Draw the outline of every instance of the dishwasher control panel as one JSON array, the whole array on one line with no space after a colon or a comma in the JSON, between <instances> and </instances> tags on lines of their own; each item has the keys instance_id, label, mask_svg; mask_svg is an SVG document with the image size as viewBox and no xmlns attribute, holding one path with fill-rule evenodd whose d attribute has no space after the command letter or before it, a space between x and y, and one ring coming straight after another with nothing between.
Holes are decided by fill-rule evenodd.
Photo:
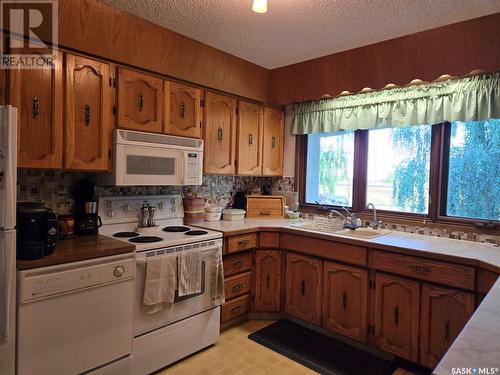
<instances>
[{"instance_id":1,"label":"dishwasher control panel","mask_svg":"<svg viewBox=\"0 0 500 375\"><path fill-rule=\"evenodd\" d=\"M107 257L78 262L23 271L18 271L19 302L21 303L50 296L79 290L129 279L135 277L136 271L136 265L134 255L128 255L126 256L117 256Z\"/></svg>"}]
</instances>

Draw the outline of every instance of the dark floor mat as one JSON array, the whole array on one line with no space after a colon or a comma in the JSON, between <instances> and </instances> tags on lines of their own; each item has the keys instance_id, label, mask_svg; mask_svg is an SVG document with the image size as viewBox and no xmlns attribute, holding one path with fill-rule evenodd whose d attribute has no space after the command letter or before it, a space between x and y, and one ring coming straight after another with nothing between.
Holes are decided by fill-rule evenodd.
<instances>
[{"instance_id":1,"label":"dark floor mat","mask_svg":"<svg viewBox=\"0 0 500 375\"><path fill-rule=\"evenodd\" d=\"M348 345L329 337L286 320L280 320L264 328L249 335L250 339L299 363L321 374L330 375L391 375L398 366L394 363Z\"/></svg>"}]
</instances>

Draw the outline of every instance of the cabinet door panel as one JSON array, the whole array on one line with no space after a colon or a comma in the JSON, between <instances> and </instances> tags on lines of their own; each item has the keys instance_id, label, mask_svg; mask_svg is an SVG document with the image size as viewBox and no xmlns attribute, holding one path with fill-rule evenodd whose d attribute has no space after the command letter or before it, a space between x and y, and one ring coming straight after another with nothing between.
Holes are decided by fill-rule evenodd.
<instances>
[{"instance_id":1,"label":"cabinet door panel","mask_svg":"<svg viewBox=\"0 0 500 375\"><path fill-rule=\"evenodd\" d=\"M278 176L283 174L283 149L284 127L284 116L282 111L276 109L265 107L264 112L263 153L263 175Z\"/></svg>"},{"instance_id":2,"label":"cabinet door panel","mask_svg":"<svg viewBox=\"0 0 500 375\"><path fill-rule=\"evenodd\" d=\"M360 268L351 267L331 262L324 262L324 268L323 283L324 287L323 306L323 327L343 335L362 341L366 342L367 336L368 282L368 271Z\"/></svg>"},{"instance_id":3,"label":"cabinet door panel","mask_svg":"<svg viewBox=\"0 0 500 375\"><path fill-rule=\"evenodd\" d=\"M255 295L254 310L262 312L280 312L281 271L281 251L263 250L257 250L255 257L256 268L255 275Z\"/></svg>"},{"instance_id":4,"label":"cabinet door panel","mask_svg":"<svg viewBox=\"0 0 500 375\"><path fill-rule=\"evenodd\" d=\"M165 127L164 132L167 134L190 137L197 138L201 138L201 108L200 104L201 96L201 91L200 89L172 82L164 81L165 104Z\"/></svg>"},{"instance_id":5,"label":"cabinet door panel","mask_svg":"<svg viewBox=\"0 0 500 375\"><path fill-rule=\"evenodd\" d=\"M309 257L287 252L286 275L286 312L295 317L317 325L321 325L321 288L322 266L322 261L316 258Z\"/></svg>"},{"instance_id":6,"label":"cabinet door panel","mask_svg":"<svg viewBox=\"0 0 500 375\"><path fill-rule=\"evenodd\" d=\"M262 171L262 143L263 121L263 107L249 102L239 101L238 124L238 153L237 158L238 162L237 173L244 175L261 175Z\"/></svg>"},{"instance_id":7,"label":"cabinet door panel","mask_svg":"<svg viewBox=\"0 0 500 375\"><path fill-rule=\"evenodd\" d=\"M163 129L162 123L163 94L163 80L146 74L119 68L118 73L118 127L133 130L161 133Z\"/></svg>"},{"instance_id":8,"label":"cabinet door panel","mask_svg":"<svg viewBox=\"0 0 500 375\"><path fill-rule=\"evenodd\" d=\"M14 69L10 71L10 104L18 108L18 166L24 168L62 168L62 103L63 99L62 74L62 62L63 56L62 52L58 52L55 62L55 69Z\"/></svg>"},{"instance_id":9,"label":"cabinet door panel","mask_svg":"<svg viewBox=\"0 0 500 375\"><path fill-rule=\"evenodd\" d=\"M109 78L109 64L85 58L66 54L66 115L65 150L64 167L70 169L108 171L110 145L109 134L109 129L111 125L110 116L111 112Z\"/></svg>"},{"instance_id":10,"label":"cabinet door panel","mask_svg":"<svg viewBox=\"0 0 500 375\"><path fill-rule=\"evenodd\" d=\"M440 287L429 284L424 284L422 291L420 350L420 361L422 365L432 368L434 368L451 345L473 313L474 305L474 295L471 293Z\"/></svg>"},{"instance_id":11,"label":"cabinet door panel","mask_svg":"<svg viewBox=\"0 0 500 375\"><path fill-rule=\"evenodd\" d=\"M384 274L377 273L376 278L375 326L375 345L384 350L406 359L416 362L418 357L417 342L418 337L419 305L419 283L415 281Z\"/></svg>"},{"instance_id":12,"label":"cabinet door panel","mask_svg":"<svg viewBox=\"0 0 500 375\"><path fill-rule=\"evenodd\" d=\"M237 101L233 98L208 92L207 91L205 99L205 133L204 172L208 174L235 174L236 110Z\"/></svg>"}]
</instances>

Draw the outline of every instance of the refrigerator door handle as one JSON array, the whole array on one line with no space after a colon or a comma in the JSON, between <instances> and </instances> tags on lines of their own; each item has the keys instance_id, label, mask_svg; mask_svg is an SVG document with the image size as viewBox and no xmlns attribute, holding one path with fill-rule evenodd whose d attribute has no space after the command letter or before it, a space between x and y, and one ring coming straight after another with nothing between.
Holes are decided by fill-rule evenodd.
<instances>
[{"instance_id":1,"label":"refrigerator door handle","mask_svg":"<svg viewBox=\"0 0 500 375\"><path fill-rule=\"evenodd\" d=\"M11 334L13 334L12 330L14 325L12 321L14 317L13 310L14 312L15 296L15 238L16 234L15 230L11 230L7 231L0 231L0 342L6 342Z\"/></svg>"}]
</instances>

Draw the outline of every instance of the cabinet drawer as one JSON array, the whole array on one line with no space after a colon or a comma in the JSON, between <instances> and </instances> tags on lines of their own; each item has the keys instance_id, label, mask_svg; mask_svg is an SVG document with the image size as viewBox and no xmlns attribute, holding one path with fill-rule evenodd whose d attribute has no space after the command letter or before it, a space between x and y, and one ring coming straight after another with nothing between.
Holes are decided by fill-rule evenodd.
<instances>
[{"instance_id":1,"label":"cabinet drawer","mask_svg":"<svg viewBox=\"0 0 500 375\"><path fill-rule=\"evenodd\" d=\"M222 314L221 319L222 323L223 323L239 316L249 313L250 309L250 295L247 294L227 302L222 306Z\"/></svg>"},{"instance_id":2,"label":"cabinet drawer","mask_svg":"<svg viewBox=\"0 0 500 375\"><path fill-rule=\"evenodd\" d=\"M249 270L252 268L252 252L246 252L246 253L230 255L223 258L224 270L224 276L229 276L241 272Z\"/></svg>"},{"instance_id":3,"label":"cabinet drawer","mask_svg":"<svg viewBox=\"0 0 500 375\"><path fill-rule=\"evenodd\" d=\"M232 253L249 249L254 249L257 245L257 233L250 233L248 234L240 235L229 237L227 241L227 253Z\"/></svg>"},{"instance_id":4,"label":"cabinet drawer","mask_svg":"<svg viewBox=\"0 0 500 375\"><path fill-rule=\"evenodd\" d=\"M284 217L284 197L280 196L247 196L247 217L271 218Z\"/></svg>"},{"instance_id":5,"label":"cabinet drawer","mask_svg":"<svg viewBox=\"0 0 500 375\"><path fill-rule=\"evenodd\" d=\"M279 233L271 232L262 232L260 233L259 246L261 248L279 248L280 246L280 235Z\"/></svg>"},{"instance_id":6,"label":"cabinet drawer","mask_svg":"<svg viewBox=\"0 0 500 375\"><path fill-rule=\"evenodd\" d=\"M247 272L240 275L236 275L225 279L224 281L225 295L225 299L228 300L233 298L250 292L251 288L251 272Z\"/></svg>"},{"instance_id":7,"label":"cabinet drawer","mask_svg":"<svg viewBox=\"0 0 500 375\"><path fill-rule=\"evenodd\" d=\"M376 269L424 280L457 287L465 289L474 290L475 270L471 267L455 264L448 263L422 258L398 254L379 251L373 251L372 266Z\"/></svg>"}]
</instances>

